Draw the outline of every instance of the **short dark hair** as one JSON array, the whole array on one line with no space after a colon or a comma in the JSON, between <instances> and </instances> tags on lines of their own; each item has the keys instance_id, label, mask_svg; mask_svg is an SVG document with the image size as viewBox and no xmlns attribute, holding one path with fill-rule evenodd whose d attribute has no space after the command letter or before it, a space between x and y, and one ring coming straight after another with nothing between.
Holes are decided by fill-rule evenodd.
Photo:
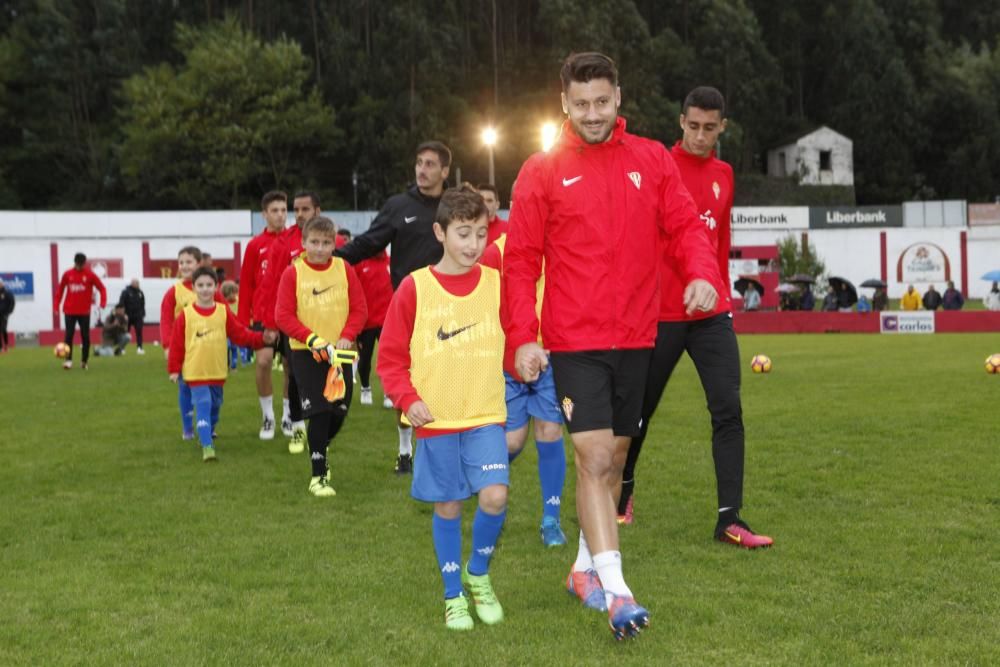
<instances>
[{"instance_id":1,"label":"short dark hair","mask_svg":"<svg viewBox=\"0 0 1000 667\"><path fill-rule=\"evenodd\" d=\"M467 184L461 187L448 189L443 195L438 206L435 220L445 231L451 222L458 221L476 220L487 216L488 212L485 202L480 194L471 186Z\"/></svg>"},{"instance_id":2,"label":"short dark hair","mask_svg":"<svg viewBox=\"0 0 1000 667\"><path fill-rule=\"evenodd\" d=\"M682 109L682 113L686 115L690 107L696 107L707 111L718 110L722 118L726 118L725 99L721 92L716 88L709 86L699 86L694 89L688 94L683 103Z\"/></svg>"},{"instance_id":3,"label":"short dark hair","mask_svg":"<svg viewBox=\"0 0 1000 667\"><path fill-rule=\"evenodd\" d=\"M178 257L183 254L188 254L194 257L196 261L201 262L203 258L203 254L201 250L197 247L193 246L185 246L179 250Z\"/></svg>"},{"instance_id":4,"label":"short dark hair","mask_svg":"<svg viewBox=\"0 0 1000 667\"><path fill-rule=\"evenodd\" d=\"M302 238L306 239L313 233L334 236L337 232L337 228L333 220L325 216L316 216L307 221L303 227L302 232Z\"/></svg>"},{"instance_id":5,"label":"short dark hair","mask_svg":"<svg viewBox=\"0 0 1000 667\"><path fill-rule=\"evenodd\" d=\"M218 283L218 277L215 271L211 268L202 266L197 268L192 274L191 279L192 284L197 281L198 278L204 276L210 276L214 283Z\"/></svg>"},{"instance_id":6,"label":"short dark hair","mask_svg":"<svg viewBox=\"0 0 1000 667\"><path fill-rule=\"evenodd\" d=\"M348 239L352 238L352 234L351 231L345 228L338 228L337 235L342 236Z\"/></svg>"},{"instance_id":7,"label":"short dark hair","mask_svg":"<svg viewBox=\"0 0 1000 667\"><path fill-rule=\"evenodd\" d=\"M268 192L262 197L261 204L262 210L267 210L269 204L275 201L281 201L287 203L287 195L284 191L273 190Z\"/></svg>"},{"instance_id":8,"label":"short dark hair","mask_svg":"<svg viewBox=\"0 0 1000 667\"><path fill-rule=\"evenodd\" d=\"M439 141L433 140L420 143L415 151L415 157L426 151L432 151L437 153L442 167L446 167L450 166L452 155L450 150L447 145Z\"/></svg>"},{"instance_id":9,"label":"short dark hair","mask_svg":"<svg viewBox=\"0 0 1000 667\"><path fill-rule=\"evenodd\" d=\"M320 206L320 200L319 196L316 192L312 191L300 191L295 193L293 200L301 198L309 197L314 207L319 208Z\"/></svg>"},{"instance_id":10,"label":"short dark hair","mask_svg":"<svg viewBox=\"0 0 1000 667\"><path fill-rule=\"evenodd\" d=\"M475 188L479 191L484 191L484 190L492 192L495 198L499 199L498 189L492 184L484 183L486 184L480 184Z\"/></svg>"},{"instance_id":11,"label":"short dark hair","mask_svg":"<svg viewBox=\"0 0 1000 667\"><path fill-rule=\"evenodd\" d=\"M585 83L595 79L606 79L614 86L618 86L618 71L612 59L598 52L586 52L584 53L571 53L564 62L560 71L560 76L564 93L569 87L572 82Z\"/></svg>"},{"instance_id":12,"label":"short dark hair","mask_svg":"<svg viewBox=\"0 0 1000 667\"><path fill-rule=\"evenodd\" d=\"M81 266L85 264L87 260L86 254L79 252L74 255L74 265Z\"/></svg>"}]
</instances>

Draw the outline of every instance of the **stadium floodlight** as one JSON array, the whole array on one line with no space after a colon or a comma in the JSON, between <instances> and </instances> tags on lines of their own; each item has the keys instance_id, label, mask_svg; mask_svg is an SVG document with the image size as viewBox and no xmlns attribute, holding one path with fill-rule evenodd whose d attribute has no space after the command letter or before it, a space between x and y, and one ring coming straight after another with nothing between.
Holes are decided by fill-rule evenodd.
<instances>
[{"instance_id":1,"label":"stadium floodlight","mask_svg":"<svg viewBox=\"0 0 1000 667\"><path fill-rule=\"evenodd\" d=\"M557 136L557 127L555 123L547 122L541 126L541 139L542 149L544 152L548 152L554 144Z\"/></svg>"},{"instance_id":2,"label":"stadium floodlight","mask_svg":"<svg viewBox=\"0 0 1000 667\"><path fill-rule=\"evenodd\" d=\"M494 148L497 142L498 136L496 130L491 126L487 126L482 132L482 141L487 146L489 154L489 183L495 186L495 171Z\"/></svg>"}]
</instances>

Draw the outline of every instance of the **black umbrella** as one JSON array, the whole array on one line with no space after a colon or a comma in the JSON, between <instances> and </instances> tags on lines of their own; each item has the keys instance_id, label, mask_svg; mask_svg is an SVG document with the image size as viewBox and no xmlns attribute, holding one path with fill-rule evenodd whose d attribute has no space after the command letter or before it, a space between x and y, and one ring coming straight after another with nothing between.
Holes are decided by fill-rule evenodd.
<instances>
[{"instance_id":1,"label":"black umbrella","mask_svg":"<svg viewBox=\"0 0 1000 667\"><path fill-rule=\"evenodd\" d=\"M839 277L830 277L828 281L838 295L842 291L842 286L847 290L849 297L849 305L855 304L858 300L856 287L849 281Z\"/></svg>"},{"instance_id":2,"label":"black umbrella","mask_svg":"<svg viewBox=\"0 0 1000 667\"><path fill-rule=\"evenodd\" d=\"M746 276L740 276L738 280L734 284L735 288L741 296L745 294L746 290L751 286L762 296L764 295L764 287L759 281L754 278Z\"/></svg>"},{"instance_id":3,"label":"black umbrella","mask_svg":"<svg viewBox=\"0 0 1000 667\"><path fill-rule=\"evenodd\" d=\"M860 287L867 288L883 288L883 289L887 287L887 283L879 279L868 279L860 284Z\"/></svg>"},{"instance_id":4,"label":"black umbrella","mask_svg":"<svg viewBox=\"0 0 1000 667\"><path fill-rule=\"evenodd\" d=\"M804 283L811 284L815 283L814 278L806 274L800 274L796 274L787 279L786 282L793 283Z\"/></svg>"}]
</instances>

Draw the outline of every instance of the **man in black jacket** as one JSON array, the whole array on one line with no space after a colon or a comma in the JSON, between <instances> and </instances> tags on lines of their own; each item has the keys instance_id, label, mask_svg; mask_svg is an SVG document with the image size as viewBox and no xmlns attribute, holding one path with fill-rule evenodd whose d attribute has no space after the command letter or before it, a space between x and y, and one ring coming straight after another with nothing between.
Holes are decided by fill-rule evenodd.
<instances>
[{"instance_id":1,"label":"man in black jacket","mask_svg":"<svg viewBox=\"0 0 1000 667\"><path fill-rule=\"evenodd\" d=\"M942 305L942 297L935 289L934 285L930 285L927 292L923 295L922 302L925 309L929 311L935 311Z\"/></svg>"},{"instance_id":2,"label":"man in black jacket","mask_svg":"<svg viewBox=\"0 0 1000 667\"><path fill-rule=\"evenodd\" d=\"M140 288L138 279L133 279L130 284L122 291L117 305L123 307L127 318L129 327L134 327L137 347L137 354L144 354L143 345L143 331L145 312L145 300L143 292Z\"/></svg>"},{"instance_id":3,"label":"man in black jacket","mask_svg":"<svg viewBox=\"0 0 1000 667\"><path fill-rule=\"evenodd\" d=\"M9 317L12 313L15 307L15 298L12 292L7 290L2 280L0 280L0 353L4 353L8 351L9 347L9 341L7 327Z\"/></svg>"},{"instance_id":4,"label":"man in black jacket","mask_svg":"<svg viewBox=\"0 0 1000 667\"><path fill-rule=\"evenodd\" d=\"M368 230L337 250L335 254L353 265L378 254L391 244L390 259L390 276L393 289L397 288L402 280L413 271L438 262L444 252L433 231L433 225L449 172L451 153L446 145L437 141L427 141L417 146L415 169L416 183L405 192L389 198L371 224ZM397 423L399 434L399 452L395 468L397 475L412 472L412 428L401 424L397 410Z\"/></svg>"}]
</instances>

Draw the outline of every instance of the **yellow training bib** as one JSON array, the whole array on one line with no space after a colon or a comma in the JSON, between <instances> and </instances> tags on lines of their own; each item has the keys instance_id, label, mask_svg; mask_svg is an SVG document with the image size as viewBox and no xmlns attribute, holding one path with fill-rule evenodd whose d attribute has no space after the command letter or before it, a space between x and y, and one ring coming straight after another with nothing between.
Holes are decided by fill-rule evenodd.
<instances>
[{"instance_id":1,"label":"yellow training bib","mask_svg":"<svg viewBox=\"0 0 1000 667\"><path fill-rule=\"evenodd\" d=\"M225 380L228 372L227 361L227 335L226 330L227 310L222 304L216 304L213 313L207 316L199 314L193 304L184 307L185 327L185 356L182 368L182 375L185 381Z\"/></svg>"},{"instance_id":2,"label":"yellow training bib","mask_svg":"<svg viewBox=\"0 0 1000 667\"><path fill-rule=\"evenodd\" d=\"M309 329L332 343L340 337L350 312L349 291L345 265L342 259L335 257L327 268L318 270L312 268L304 261L298 261L292 264L296 273L296 314L300 322ZM303 342L290 338L291 349L302 350L309 348Z\"/></svg>"}]
</instances>

